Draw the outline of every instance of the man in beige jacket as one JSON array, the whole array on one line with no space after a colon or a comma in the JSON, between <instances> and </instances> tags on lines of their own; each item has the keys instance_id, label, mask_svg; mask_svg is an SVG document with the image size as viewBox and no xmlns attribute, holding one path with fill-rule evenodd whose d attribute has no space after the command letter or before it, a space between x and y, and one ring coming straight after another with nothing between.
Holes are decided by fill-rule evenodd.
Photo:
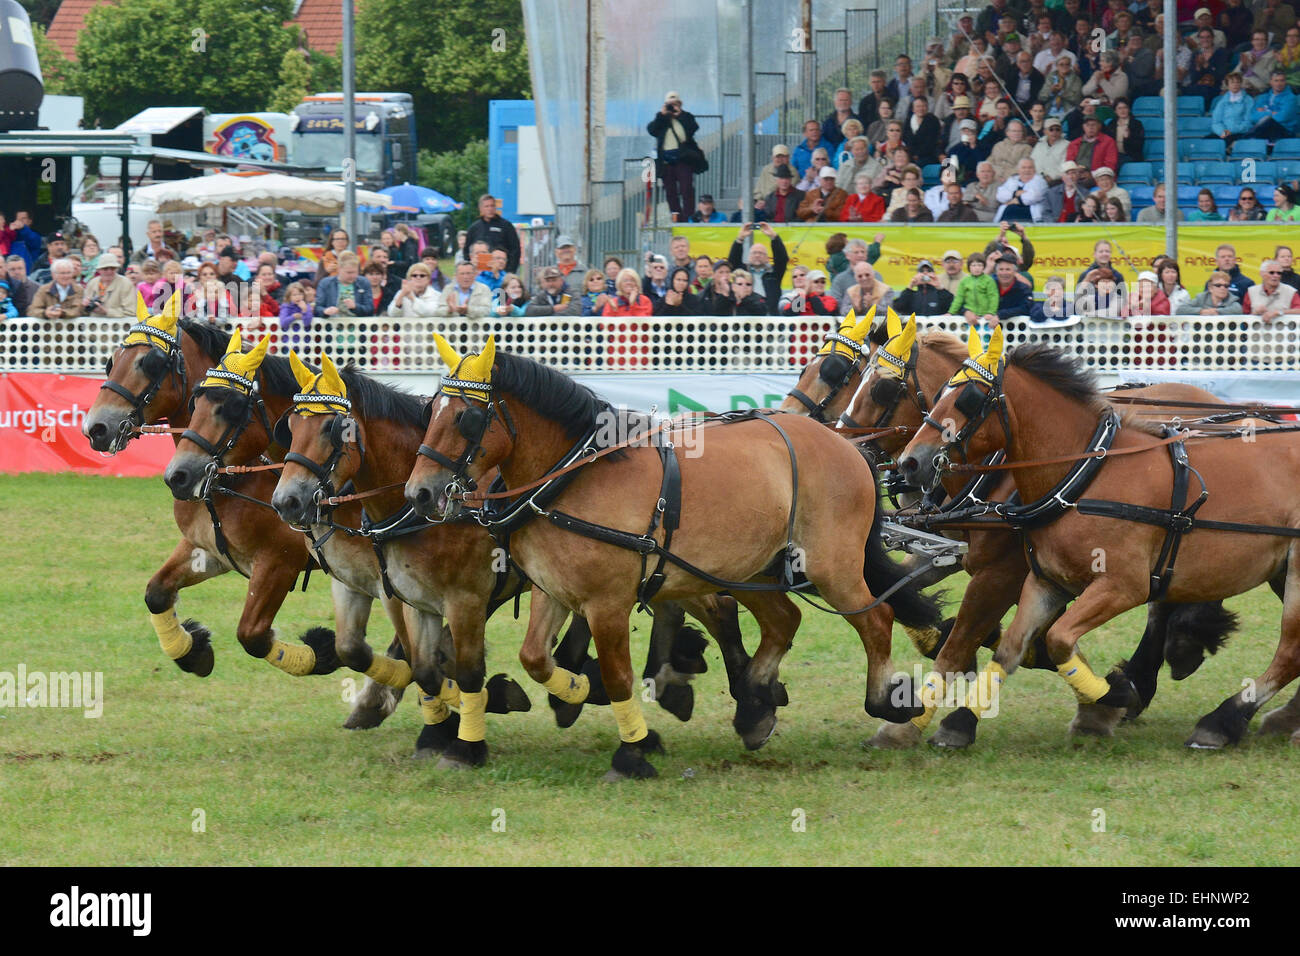
<instances>
[{"instance_id":1,"label":"man in beige jacket","mask_svg":"<svg viewBox=\"0 0 1300 956\"><path fill-rule=\"evenodd\" d=\"M56 320L77 318L81 316L83 287L75 282L77 268L70 259L56 259L51 266L52 281L48 284L41 286L33 298L28 310L28 317Z\"/></svg>"},{"instance_id":2,"label":"man in beige jacket","mask_svg":"<svg viewBox=\"0 0 1300 956\"><path fill-rule=\"evenodd\" d=\"M465 261L457 261L455 281L447 285L436 314L440 317L460 316L468 318L485 318L490 315L492 303L491 293L487 285L476 281L476 270L473 264Z\"/></svg>"}]
</instances>

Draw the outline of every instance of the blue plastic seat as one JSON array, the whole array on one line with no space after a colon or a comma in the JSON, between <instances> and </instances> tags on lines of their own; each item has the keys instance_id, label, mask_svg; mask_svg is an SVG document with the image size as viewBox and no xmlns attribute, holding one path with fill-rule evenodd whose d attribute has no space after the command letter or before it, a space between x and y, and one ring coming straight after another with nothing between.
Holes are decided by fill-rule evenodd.
<instances>
[{"instance_id":1,"label":"blue plastic seat","mask_svg":"<svg viewBox=\"0 0 1300 956\"><path fill-rule=\"evenodd\" d=\"M1226 156L1226 146L1221 140L1187 140L1179 139L1179 153L1180 159L1188 161L1205 160L1224 160Z\"/></svg>"},{"instance_id":2,"label":"blue plastic seat","mask_svg":"<svg viewBox=\"0 0 1300 956\"><path fill-rule=\"evenodd\" d=\"M1300 138L1290 138L1279 140L1275 142L1272 152L1272 158L1275 160L1296 160L1300 159Z\"/></svg>"},{"instance_id":3,"label":"blue plastic seat","mask_svg":"<svg viewBox=\"0 0 1300 956\"><path fill-rule=\"evenodd\" d=\"M1204 138L1211 135L1211 118L1202 116L1194 117L1180 117L1178 121L1178 131L1180 139L1199 138Z\"/></svg>"},{"instance_id":4,"label":"blue plastic seat","mask_svg":"<svg viewBox=\"0 0 1300 956\"><path fill-rule=\"evenodd\" d=\"M1277 179L1288 182L1295 180L1300 179L1300 158L1295 159L1286 159L1276 162L1277 172Z\"/></svg>"},{"instance_id":5,"label":"blue plastic seat","mask_svg":"<svg viewBox=\"0 0 1300 956\"><path fill-rule=\"evenodd\" d=\"M1188 116L1203 116L1205 113L1205 102L1204 98L1198 95L1181 95L1177 97L1177 113L1179 117Z\"/></svg>"},{"instance_id":6,"label":"blue plastic seat","mask_svg":"<svg viewBox=\"0 0 1300 956\"><path fill-rule=\"evenodd\" d=\"M1267 144L1265 140L1259 139L1243 139L1233 142L1232 156L1234 160L1249 158L1260 160L1267 158Z\"/></svg>"},{"instance_id":7,"label":"blue plastic seat","mask_svg":"<svg viewBox=\"0 0 1300 956\"><path fill-rule=\"evenodd\" d=\"M1209 185L1216 183L1231 184L1236 183L1239 172L1238 165L1231 162L1203 161L1194 164L1196 182Z\"/></svg>"},{"instance_id":8,"label":"blue plastic seat","mask_svg":"<svg viewBox=\"0 0 1300 956\"><path fill-rule=\"evenodd\" d=\"M1273 195L1275 184L1271 182L1251 183L1255 190L1258 199L1262 207L1270 209L1275 207Z\"/></svg>"},{"instance_id":9,"label":"blue plastic seat","mask_svg":"<svg viewBox=\"0 0 1300 956\"><path fill-rule=\"evenodd\" d=\"M1272 161L1252 161L1237 164L1239 168L1239 175L1238 182L1253 184L1263 182L1272 183L1279 178L1278 164Z\"/></svg>"},{"instance_id":10,"label":"blue plastic seat","mask_svg":"<svg viewBox=\"0 0 1300 956\"><path fill-rule=\"evenodd\" d=\"M923 185L927 187L937 185L940 181L940 174L942 168L940 164L928 164L922 168Z\"/></svg>"},{"instance_id":11,"label":"blue plastic seat","mask_svg":"<svg viewBox=\"0 0 1300 956\"><path fill-rule=\"evenodd\" d=\"M1133 205L1135 209L1152 205L1153 201L1154 186L1150 185L1136 185L1128 188Z\"/></svg>"},{"instance_id":12,"label":"blue plastic seat","mask_svg":"<svg viewBox=\"0 0 1300 956\"><path fill-rule=\"evenodd\" d=\"M1127 183L1140 184L1148 184L1154 182L1154 165L1149 162L1128 162L1120 169L1117 182L1127 187Z\"/></svg>"},{"instance_id":13,"label":"blue plastic seat","mask_svg":"<svg viewBox=\"0 0 1300 956\"><path fill-rule=\"evenodd\" d=\"M1183 164L1178 167L1177 178L1177 183L1181 185L1194 185L1196 182L1195 169L1193 164Z\"/></svg>"},{"instance_id":14,"label":"blue plastic seat","mask_svg":"<svg viewBox=\"0 0 1300 956\"><path fill-rule=\"evenodd\" d=\"M1133 114L1141 119L1145 119L1149 117L1159 117L1163 115L1164 105L1162 97L1156 96L1143 96L1133 100L1131 105Z\"/></svg>"},{"instance_id":15,"label":"blue plastic seat","mask_svg":"<svg viewBox=\"0 0 1300 956\"><path fill-rule=\"evenodd\" d=\"M1221 185L1214 188L1214 197L1216 204L1224 214L1226 216L1228 210L1235 206L1242 187L1229 185Z\"/></svg>"},{"instance_id":16,"label":"blue plastic seat","mask_svg":"<svg viewBox=\"0 0 1300 956\"><path fill-rule=\"evenodd\" d=\"M1146 161L1163 162L1164 156L1165 143L1164 139L1157 139L1147 138L1144 143L1144 157Z\"/></svg>"}]
</instances>

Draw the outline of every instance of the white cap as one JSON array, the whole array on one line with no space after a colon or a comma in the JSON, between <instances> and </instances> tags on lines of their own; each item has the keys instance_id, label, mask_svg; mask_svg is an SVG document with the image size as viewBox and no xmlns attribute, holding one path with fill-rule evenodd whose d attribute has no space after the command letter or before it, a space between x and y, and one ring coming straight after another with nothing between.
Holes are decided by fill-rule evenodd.
<instances>
[{"instance_id":1,"label":"white cap","mask_svg":"<svg viewBox=\"0 0 1300 956\"><path fill-rule=\"evenodd\" d=\"M1157 275L1151 271L1143 271L1138 276L1139 282L1144 281L1149 281L1158 284L1159 281Z\"/></svg>"},{"instance_id":2,"label":"white cap","mask_svg":"<svg viewBox=\"0 0 1300 956\"><path fill-rule=\"evenodd\" d=\"M963 257L960 252L954 249L950 249L943 254L942 258L945 260L951 258L961 260Z\"/></svg>"},{"instance_id":3,"label":"white cap","mask_svg":"<svg viewBox=\"0 0 1300 956\"><path fill-rule=\"evenodd\" d=\"M820 178L835 178L837 174L836 170L829 165L822 168L818 174Z\"/></svg>"},{"instance_id":4,"label":"white cap","mask_svg":"<svg viewBox=\"0 0 1300 956\"><path fill-rule=\"evenodd\" d=\"M818 270L812 270L807 273L807 279L810 283L816 280L826 280L827 278L825 272Z\"/></svg>"}]
</instances>

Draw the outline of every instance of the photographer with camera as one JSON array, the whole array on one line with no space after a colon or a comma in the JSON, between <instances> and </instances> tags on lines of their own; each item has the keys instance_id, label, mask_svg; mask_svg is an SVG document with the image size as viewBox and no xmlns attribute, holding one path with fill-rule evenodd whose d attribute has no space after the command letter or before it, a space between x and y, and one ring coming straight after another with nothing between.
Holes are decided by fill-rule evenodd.
<instances>
[{"instance_id":1,"label":"photographer with camera","mask_svg":"<svg viewBox=\"0 0 1300 956\"><path fill-rule=\"evenodd\" d=\"M707 171L707 161L693 137L698 129L698 123L693 115L683 109L680 95L674 91L666 93L664 105L647 126L648 133L656 138L656 174L664 184L669 209L674 215L674 221L688 221L695 211L694 175Z\"/></svg>"},{"instance_id":2,"label":"photographer with camera","mask_svg":"<svg viewBox=\"0 0 1300 956\"><path fill-rule=\"evenodd\" d=\"M917 271L911 279L907 288L896 297L893 308L901 314L912 313L919 315L939 315L948 313L953 301L952 293L943 288L939 282L932 264L929 260L923 260L918 264Z\"/></svg>"},{"instance_id":3,"label":"photographer with camera","mask_svg":"<svg viewBox=\"0 0 1300 956\"><path fill-rule=\"evenodd\" d=\"M82 314L87 316L126 317L136 315L136 291L133 282L117 272L121 265L121 260L111 253L103 253L95 261L93 274L84 287L82 303Z\"/></svg>"}]
</instances>

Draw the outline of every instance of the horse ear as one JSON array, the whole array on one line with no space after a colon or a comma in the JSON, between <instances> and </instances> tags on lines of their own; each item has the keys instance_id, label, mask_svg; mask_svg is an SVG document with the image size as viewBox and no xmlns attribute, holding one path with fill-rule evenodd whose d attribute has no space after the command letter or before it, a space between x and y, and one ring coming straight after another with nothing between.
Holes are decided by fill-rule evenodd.
<instances>
[{"instance_id":1,"label":"horse ear","mask_svg":"<svg viewBox=\"0 0 1300 956\"><path fill-rule=\"evenodd\" d=\"M983 354L984 350L982 340L975 327L971 326L968 332L968 356L972 359L977 359Z\"/></svg>"},{"instance_id":2,"label":"horse ear","mask_svg":"<svg viewBox=\"0 0 1300 956\"><path fill-rule=\"evenodd\" d=\"M225 355L237 354L242 351L242 341L239 329L235 328L232 332L226 348Z\"/></svg>"},{"instance_id":3,"label":"horse ear","mask_svg":"<svg viewBox=\"0 0 1300 956\"><path fill-rule=\"evenodd\" d=\"M985 367L991 371L996 372L998 365L1002 358L1004 347L1004 337L1001 324L994 329L990 338L990 342L985 354Z\"/></svg>"},{"instance_id":4,"label":"horse ear","mask_svg":"<svg viewBox=\"0 0 1300 956\"><path fill-rule=\"evenodd\" d=\"M901 330L900 335L901 351L905 354L910 353L916 341L918 330L914 313L909 319L906 325Z\"/></svg>"},{"instance_id":5,"label":"horse ear","mask_svg":"<svg viewBox=\"0 0 1300 956\"><path fill-rule=\"evenodd\" d=\"M300 388L305 389L311 385L315 376L306 366L298 356L295 351L290 351L290 361L291 369Z\"/></svg>"},{"instance_id":6,"label":"horse ear","mask_svg":"<svg viewBox=\"0 0 1300 956\"><path fill-rule=\"evenodd\" d=\"M336 367L326 354L322 353L322 373L319 383L320 393L342 397L346 397L347 392L346 387Z\"/></svg>"},{"instance_id":7,"label":"horse ear","mask_svg":"<svg viewBox=\"0 0 1300 956\"><path fill-rule=\"evenodd\" d=\"M892 307L888 307L887 310L886 328L888 337L892 339L903 332L901 320Z\"/></svg>"},{"instance_id":8,"label":"horse ear","mask_svg":"<svg viewBox=\"0 0 1300 956\"><path fill-rule=\"evenodd\" d=\"M855 310L851 307L849 311L844 317L839 330L840 334L849 335L857 324Z\"/></svg>"},{"instance_id":9,"label":"horse ear","mask_svg":"<svg viewBox=\"0 0 1300 956\"><path fill-rule=\"evenodd\" d=\"M159 316L154 317L153 323L154 327L174 335L181 311L181 293L178 289L166 303Z\"/></svg>"},{"instance_id":10,"label":"horse ear","mask_svg":"<svg viewBox=\"0 0 1300 956\"><path fill-rule=\"evenodd\" d=\"M489 336L488 340L480 354L466 358L461 371L461 377L471 381L480 382L490 385L495 358L495 341L494 336Z\"/></svg>"},{"instance_id":11,"label":"horse ear","mask_svg":"<svg viewBox=\"0 0 1300 956\"><path fill-rule=\"evenodd\" d=\"M136 305L137 311L137 320L141 323L147 323L151 316L148 308L141 292L137 290L137 301Z\"/></svg>"},{"instance_id":12,"label":"horse ear","mask_svg":"<svg viewBox=\"0 0 1300 956\"><path fill-rule=\"evenodd\" d=\"M434 340L440 357L450 370L455 370L459 365L462 359L461 357L442 335L434 333Z\"/></svg>"},{"instance_id":13,"label":"horse ear","mask_svg":"<svg viewBox=\"0 0 1300 956\"><path fill-rule=\"evenodd\" d=\"M251 378L256 373L266 356L270 345L271 336L268 332L248 354L245 358L245 377Z\"/></svg>"}]
</instances>

